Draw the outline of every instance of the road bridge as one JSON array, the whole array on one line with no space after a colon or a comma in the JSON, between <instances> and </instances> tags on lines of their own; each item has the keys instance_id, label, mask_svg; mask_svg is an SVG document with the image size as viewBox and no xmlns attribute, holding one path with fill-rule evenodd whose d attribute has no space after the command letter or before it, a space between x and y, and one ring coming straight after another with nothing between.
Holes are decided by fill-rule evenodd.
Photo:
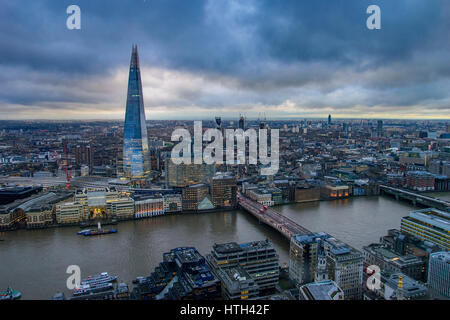
<instances>
[{"instance_id":1,"label":"road bridge","mask_svg":"<svg viewBox=\"0 0 450 320\"><path fill-rule=\"evenodd\" d=\"M238 202L241 208L247 212L251 214L259 220L273 228L279 232L290 241L292 236L298 234L308 234L312 232L305 228L301 226L295 222L269 207L266 207L261 204L250 199L242 195L238 195Z\"/></svg>"}]
</instances>

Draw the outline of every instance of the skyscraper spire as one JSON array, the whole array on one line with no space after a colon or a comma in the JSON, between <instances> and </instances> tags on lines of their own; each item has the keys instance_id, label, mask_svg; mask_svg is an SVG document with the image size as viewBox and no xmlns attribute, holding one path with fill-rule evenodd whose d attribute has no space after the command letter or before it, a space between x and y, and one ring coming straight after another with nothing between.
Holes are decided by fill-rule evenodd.
<instances>
[{"instance_id":1,"label":"skyscraper spire","mask_svg":"<svg viewBox=\"0 0 450 320\"><path fill-rule=\"evenodd\" d=\"M137 49L137 45L136 44L132 46L132 52L130 64L130 68L133 67L134 67L140 68L139 62L139 58Z\"/></svg>"},{"instance_id":2,"label":"skyscraper spire","mask_svg":"<svg viewBox=\"0 0 450 320\"><path fill-rule=\"evenodd\" d=\"M124 131L123 162L124 176L133 179L145 178L150 173L150 163L146 123L141 78L137 45L133 45L130 65L128 87L125 118Z\"/></svg>"}]
</instances>

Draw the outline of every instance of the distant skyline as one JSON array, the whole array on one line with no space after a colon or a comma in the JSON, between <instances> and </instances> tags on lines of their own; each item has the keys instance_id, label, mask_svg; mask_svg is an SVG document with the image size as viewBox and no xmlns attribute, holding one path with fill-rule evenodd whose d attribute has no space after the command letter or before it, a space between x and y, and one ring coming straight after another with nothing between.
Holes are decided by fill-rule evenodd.
<instances>
[{"instance_id":1,"label":"distant skyline","mask_svg":"<svg viewBox=\"0 0 450 320\"><path fill-rule=\"evenodd\" d=\"M318 0L314 1L286 0L192 0L188 1L160 0L100 1L0 0L0 120L46 119L51 120L123 120L125 115L129 57L132 44L137 43L139 50L146 120L182 119L193 120L212 119L216 116L238 120L239 114L254 119L264 112L267 119L326 118L330 113L333 118L402 119L450 119L450 2L446 0L360 0L340 1ZM67 30L66 25L66 7L76 3L81 9L81 30ZM381 9L381 30L367 30L366 25L366 7L376 3Z\"/></svg>"}]
</instances>

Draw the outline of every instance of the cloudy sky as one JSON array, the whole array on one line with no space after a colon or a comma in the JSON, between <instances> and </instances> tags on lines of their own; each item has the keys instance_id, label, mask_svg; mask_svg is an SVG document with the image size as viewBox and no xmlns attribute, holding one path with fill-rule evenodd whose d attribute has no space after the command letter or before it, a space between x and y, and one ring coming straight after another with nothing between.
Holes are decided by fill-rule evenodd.
<instances>
[{"instance_id":1,"label":"cloudy sky","mask_svg":"<svg viewBox=\"0 0 450 320\"><path fill-rule=\"evenodd\" d=\"M133 42L138 45L147 119L206 119L218 115L229 118L241 115L256 118L263 113L269 118L325 117L330 113L337 118L450 118L450 0L444 0L190 0L69 0L0 0L0 119L123 119L124 115L130 56ZM381 7L381 30L368 30L366 26L366 9L372 3ZM67 7L76 3L81 9L81 30L66 29Z\"/></svg>"}]
</instances>

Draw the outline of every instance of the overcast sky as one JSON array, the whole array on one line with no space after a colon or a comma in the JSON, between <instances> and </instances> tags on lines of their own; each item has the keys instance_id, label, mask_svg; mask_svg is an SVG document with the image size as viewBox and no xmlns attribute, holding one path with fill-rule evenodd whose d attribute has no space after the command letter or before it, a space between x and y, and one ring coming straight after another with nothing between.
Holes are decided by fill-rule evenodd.
<instances>
[{"instance_id":1,"label":"overcast sky","mask_svg":"<svg viewBox=\"0 0 450 320\"><path fill-rule=\"evenodd\" d=\"M326 117L330 112L334 117L367 118L450 118L450 0L444 0L225 0L110 0L106 1L94 0L0 0L0 119L124 119L129 64L132 44L138 44L147 119L207 119L218 115L237 118L240 114L255 118L264 112L267 118L311 117ZM381 30L368 30L366 26L366 9L372 3L381 7ZM81 30L66 29L67 7L76 3L81 9Z\"/></svg>"}]
</instances>

